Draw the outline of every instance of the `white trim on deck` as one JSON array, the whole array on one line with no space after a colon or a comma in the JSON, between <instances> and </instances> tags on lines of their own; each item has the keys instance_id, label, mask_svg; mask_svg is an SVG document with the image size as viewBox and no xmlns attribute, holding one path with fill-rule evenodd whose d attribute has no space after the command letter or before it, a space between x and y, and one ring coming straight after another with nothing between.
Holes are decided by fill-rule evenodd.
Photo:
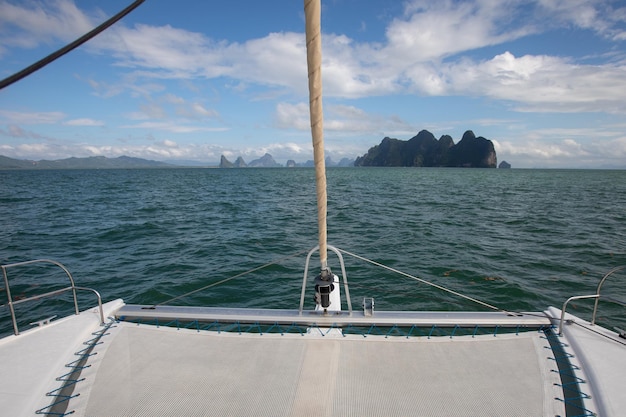
<instances>
[{"instance_id":1,"label":"white trim on deck","mask_svg":"<svg viewBox=\"0 0 626 417\"><path fill-rule=\"evenodd\" d=\"M92 338L91 333L101 329L99 311L96 307L78 314L52 321L48 324L24 331L18 336L13 335L0 339L0 361L2 372L0 380L0 408L2 415L14 417L35 416L35 411L49 405L54 397L47 397L46 393L60 387L61 383L55 379L71 371L65 365L77 359L74 353L84 348L83 343ZM110 314L124 303L120 299L104 305L105 314Z\"/></svg>"},{"instance_id":2,"label":"white trim on deck","mask_svg":"<svg viewBox=\"0 0 626 417\"><path fill-rule=\"evenodd\" d=\"M347 311L331 312L327 315L317 311L305 311L301 314L296 310L204 307L126 305L115 314L119 318L133 318L175 320L195 320L204 321L261 323L270 324L276 323L287 324L315 325L324 327L350 325L411 326L430 326L434 325L450 327L468 325L477 325L483 327L493 327L497 326L510 327L522 326L533 327L550 326L551 322L544 313L471 312L429 312L407 311L375 311L372 316L365 316L362 311L354 311L351 316Z\"/></svg>"},{"instance_id":3,"label":"white trim on deck","mask_svg":"<svg viewBox=\"0 0 626 417\"><path fill-rule=\"evenodd\" d=\"M626 368L626 339L620 338L618 334L570 314L566 312L562 335L560 339L564 346L564 350L571 355L570 362L581 369L575 371L584 383L580 384L580 390L588 394L590 398L584 399L585 407L600 416L613 417L623 416L626 411L626 396L624 392L626 377L623 372ZM561 310L550 306L546 313L552 317L557 325L561 315Z\"/></svg>"}]
</instances>

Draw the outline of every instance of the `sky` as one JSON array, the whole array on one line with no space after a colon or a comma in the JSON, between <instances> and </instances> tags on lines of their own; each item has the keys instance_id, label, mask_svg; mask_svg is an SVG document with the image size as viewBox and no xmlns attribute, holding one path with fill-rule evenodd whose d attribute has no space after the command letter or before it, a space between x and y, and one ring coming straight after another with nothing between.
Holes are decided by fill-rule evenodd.
<instances>
[{"instance_id":1,"label":"sky","mask_svg":"<svg viewBox=\"0 0 626 417\"><path fill-rule=\"evenodd\" d=\"M605 0L408 0L322 0L323 90L325 154L335 160L359 157L386 137L408 140L424 128L438 137L449 134L457 144L467 129L494 142L499 162L505 160L515 168L626 168L626 2ZM169 1L146 0L138 9L95 38L32 75L0 91L0 155L33 160L96 156L116 157L124 155L162 161L193 161L204 164L218 163L222 154L232 161L241 155L247 163L269 152L278 163L313 160L309 117L303 2L298 0ZM132 0L0 0L0 78L8 77L77 38L127 6Z\"/></svg>"}]
</instances>

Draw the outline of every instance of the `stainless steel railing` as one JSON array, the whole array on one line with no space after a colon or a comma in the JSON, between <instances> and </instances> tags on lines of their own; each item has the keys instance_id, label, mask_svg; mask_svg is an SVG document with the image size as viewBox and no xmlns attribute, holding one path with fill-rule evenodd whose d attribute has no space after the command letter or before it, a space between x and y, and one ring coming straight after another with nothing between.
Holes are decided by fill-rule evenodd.
<instances>
[{"instance_id":1,"label":"stainless steel railing","mask_svg":"<svg viewBox=\"0 0 626 417\"><path fill-rule=\"evenodd\" d=\"M561 335L562 334L563 326L565 319L566 308L570 301L578 300L583 299L595 299L591 323L591 325L595 325L595 322L599 303L601 296L601 289L603 285L607 278L616 272L626 269L626 265L622 265L624 266L619 266L612 269L606 273L599 283L595 294L578 296L574 296L567 299L564 303L561 310L561 315L558 334ZM602 297L604 300L625 306L626 306L626 302L612 298L608 297Z\"/></svg>"},{"instance_id":2,"label":"stainless steel railing","mask_svg":"<svg viewBox=\"0 0 626 417\"><path fill-rule=\"evenodd\" d=\"M349 315L352 315L352 307L348 284L346 271L343 257L340 250L333 246L327 244L327 249L333 251L338 257L340 264L343 279L345 296L348 309ZM313 253L320 250L319 244L315 248L311 249L306 258L303 281L301 292L301 296L299 308L299 314L302 315L304 306L305 294L306 290L309 266L310 260Z\"/></svg>"},{"instance_id":3,"label":"stainless steel railing","mask_svg":"<svg viewBox=\"0 0 626 417\"><path fill-rule=\"evenodd\" d=\"M47 259L39 259L29 261L0 265L2 272L8 302L7 305L10 311L14 332L15 335L19 335L19 329L15 312L14 306L23 303L57 295L70 291L72 291L73 297L75 314L78 315L79 311L77 296L77 291L89 291L95 294L97 298L101 324L104 325L104 316L101 298L100 294L96 290L89 288L76 286L73 277L67 268L62 264L56 261ZM8 268L30 265L38 263L49 263L57 266L63 270L69 279L70 283L69 287L64 288L16 300L12 297L7 271Z\"/></svg>"}]
</instances>

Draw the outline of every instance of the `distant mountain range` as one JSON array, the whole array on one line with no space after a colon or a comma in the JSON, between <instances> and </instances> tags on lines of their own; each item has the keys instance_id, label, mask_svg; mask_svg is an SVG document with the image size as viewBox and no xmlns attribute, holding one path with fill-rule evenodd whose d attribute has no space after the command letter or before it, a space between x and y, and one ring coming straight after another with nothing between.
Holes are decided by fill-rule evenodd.
<instances>
[{"instance_id":1,"label":"distant mountain range","mask_svg":"<svg viewBox=\"0 0 626 417\"><path fill-rule=\"evenodd\" d=\"M134 169L157 168L204 167L215 167L217 164L204 164L194 161L170 161L169 163L126 156L122 156L115 158L109 158L102 156L79 158L74 157L57 160L29 160L15 159L0 155L0 170L25 169ZM277 163L270 154L266 154L262 157L254 160L247 164L242 157L238 157L236 161L232 163L222 156L219 167L224 168L269 167L314 167L313 161L308 161L302 164L289 160L285 166ZM336 164L329 156L326 161L327 167L346 166L353 166L355 161L345 158Z\"/></svg>"},{"instance_id":2,"label":"distant mountain range","mask_svg":"<svg viewBox=\"0 0 626 417\"><path fill-rule=\"evenodd\" d=\"M495 148L491 141L482 137L476 137L471 130L466 131L457 145L449 135L444 135L438 140L429 131L423 130L407 141L385 137L380 144L373 147L364 155L353 160L345 158L336 163L328 156L325 161L327 167L375 166L433 167L474 167L495 168L497 163ZM0 155L0 170L15 169L127 169L150 168L179 168L185 166L210 166L173 161L169 163L126 156L114 158L99 156L80 158L73 157L59 160L39 160L41 161L15 159ZM262 157L246 163L240 155L233 164L222 154L219 168L278 167L314 167L313 160L301 164L289 159L285 165L278 164L270 154L266 153ZM501 168L510 167L504 160Z\"/></svg>"},{"instance_id":3,"label":"distant mountain range","mask_svg":"<svg viewBox=\"0 0 626 417\"><path fill-rule=\"evenodd\" d=\"M98 156L82 158L77 158L73 157L59 160L41 160L39 161L15 159L0 155L0 169L99 169L114 169L153 168L175 167L176 166L162 162L125 156L121 156L116 158L107 158L103 156Z\"/></svg>"}]
</instances>

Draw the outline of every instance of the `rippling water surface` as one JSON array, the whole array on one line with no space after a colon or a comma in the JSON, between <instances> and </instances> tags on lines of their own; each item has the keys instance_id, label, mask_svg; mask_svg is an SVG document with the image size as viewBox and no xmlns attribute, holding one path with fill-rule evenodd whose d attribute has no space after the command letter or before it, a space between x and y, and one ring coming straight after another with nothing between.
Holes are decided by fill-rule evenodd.
<instances>
[{"instance_id":1,"label":"rippling water surface","mask_svg":"<svg viewBox=\"0 0 626 417\"><path fill-rule=\"evenodd\" d=\"M67 265L79 285L97 288L107 301L120 296L130 303L154 304L163 302L285 256L306 251L275 265L176 300L172 304L297 308L306 252L318 243L313 169L158 169L148 170L0 171L0 260L2 264L46 257ZM509 310L540 310L549 305L560 306L568 296L592 293L603 274L613 267L626 264L626 171L582 170L488 170L477 169L340 168L328 170L328 238L329 244ZM481 309L481 307L345 255L353 305L360 308L363 296L375 297L377 309ZM22 268L8 271L14 299L57 288L61 275L39 274L41 268ZM68 307L66 296L48 302L23 303L17 307L24 324ZM626 326L623 308L613 304L601 304L601 324ZM606 291L626 300L626 274L606 284ZM588 319L591 302L575 302L572 311ZM11 330L7 307L0 307L0 332ZM81 295L81 307L86 308L93 302L89 295ZM332 253L328 256L335 273L341 272ZM0 288L0 303L6 304L5 288Z\"/></svg>"}]
</instances>

